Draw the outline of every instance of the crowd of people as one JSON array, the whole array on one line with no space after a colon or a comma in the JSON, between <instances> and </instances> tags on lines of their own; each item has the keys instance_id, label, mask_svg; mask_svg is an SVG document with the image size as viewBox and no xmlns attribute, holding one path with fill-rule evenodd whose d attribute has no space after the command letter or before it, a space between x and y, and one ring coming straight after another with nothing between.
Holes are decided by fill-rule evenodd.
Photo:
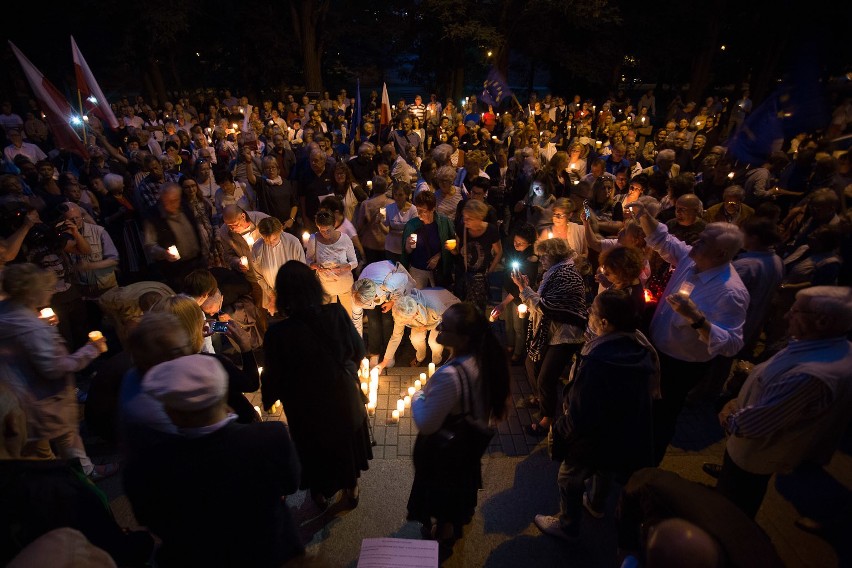
<instances>
[{"instance_id":1,"label":"crowd of people","mask_svg":"<svg viewBox=\"0 0 852 568\"><path fill-rule=\"evenodd\" d=\"M849 153L835 151L827 134L850 131L850 104L839 106L826 132L804 133L766 148L763 164L740 162L729 148L753 109L747 90L737 101L716 97L657 108L653 90L633 101L622 90L603 101L547 95L497 110L470 95L462 103L400 99L385 126L375 91L363 107L347 96L255 101L223 91L222 97L187 97L153 106L142 97L113 104L118 129L89 116L87 157L56 147L35 106L22 119L4 102L0 119L6 141L0 185L0 324L0 420L7 442L0 476L31 492L52 483L71 495L92 493L80 478L98 481L119 472L118 464L92 464L80 435L79 403L93 432L120 443L125 455L124 483L135 514L161 541L157 561L166 565L275 565L302 552L283 496L304 488L323 511L337 496L350 509L359 503L358 479L372 458L368 418L358 378L363 358L380 371L393 366L406 334L414 350L412 368L434 363L439 371L411 400L418 432L409 515L448 551L473 513L481 480L479 461L496 424L512 405L532 408L535 421L523 427L528 437L548 438L554 458L559 460L560 515L534 518L542 532L568 540L579 538L583 511L603 517L609 495L619 486L637 490L636 471L660 465L688 400L718 395L719 420L729 437L722 464L705 464L723 496L752 523L772 474L829 458L852 410L850 268L852 173ZM94 520L91 530L41 506L27 512L19 497L3 496L16 517L2 528L8 558L53 528L72 526L124 565L145 564L154 546L148 533L123 533L91 502L81 505ZM534 388L533 396L509 401L509 365L521 365ZM282 406L288 425L263 421L244 395L259 390L267 412ZM466 446L461 455L447 450L446 431ZM660 491L646 469L641 491ZM626 528L623 545L635 550L636 532ZM715 541L724 540L712 527L700 526Z\"/></svg>"}]
</instances>

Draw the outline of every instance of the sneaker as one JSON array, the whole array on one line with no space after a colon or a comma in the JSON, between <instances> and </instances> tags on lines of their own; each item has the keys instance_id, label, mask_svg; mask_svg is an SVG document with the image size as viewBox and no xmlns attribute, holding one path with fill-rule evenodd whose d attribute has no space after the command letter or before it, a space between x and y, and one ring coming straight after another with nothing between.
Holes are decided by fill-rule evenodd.
<instances>
[{"instance_id":1,"label":"sneaker","mask_svg":"<svg viewBox=\"0 0 852 568\"><path fill-rule=\"evenodd\" d=\"M543 533L568 541L575 541L579 536L579 527L574 531L566 532L562 527L560 520L556 516L536 515L534 520L535 524Z\"/></svg>"},{"instance_id":2,"label":"sneaker","mask_svg":"<svg viewBox=\"0 0 852 568\"><path fill-rule=\"evenodd\" d=\"M594 508L589 497L588 492L584 492L583 497L583 505L587 512L593 517L597 519L603 518L605 514L603 511L599 511Z\"/></svg>"}]
</instances>

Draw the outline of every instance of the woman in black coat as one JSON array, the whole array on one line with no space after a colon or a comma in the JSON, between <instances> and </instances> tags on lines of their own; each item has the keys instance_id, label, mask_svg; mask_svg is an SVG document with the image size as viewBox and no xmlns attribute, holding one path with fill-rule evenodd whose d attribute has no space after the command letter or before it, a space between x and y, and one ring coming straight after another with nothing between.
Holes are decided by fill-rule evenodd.
<instances>
[{"instance_id":1,"label":"woman in black coat","mask_svg":"<svg viewBox=\"0 0 852 568\"><path fill-rule=\"evenodd\" d=\"M276 278L277 310L288 318L268 328L264 341L265 368L261 390L264 407L269 409L276 400L281 401L302 466L301 489L309 489L315 502L323 509L338 490L345 489L349 507L357 506L359 473L367 469L372 455L366 411L357 376L358 363L367 354L364 345L350 318L339 303L325 303L326 297L315 272L302 262L290 261L283 265Z\"/></svg>"}]
</instances>

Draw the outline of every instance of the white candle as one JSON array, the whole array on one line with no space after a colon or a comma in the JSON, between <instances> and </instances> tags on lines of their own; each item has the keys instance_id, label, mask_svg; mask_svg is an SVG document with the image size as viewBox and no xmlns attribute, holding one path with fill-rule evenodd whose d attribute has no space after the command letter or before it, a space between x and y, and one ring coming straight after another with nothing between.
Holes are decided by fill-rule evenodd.
<instances>
[{"instance_id":1,"label":"white candle","mask_svg":"<svg viewBox=\"0 0 852 568\"><path fill-rule=\"evenodd\" d=\"M419 390L422 388L422 381L419 379L418 379L414 381L414 389Z\"/></svg>"},{"instance_id":2,"label":"white candle","mask_svg":"<svg viewBox=\"0 0 852 568\"><path fill-rule=\"evenodd\" d=\"M302 239L304 244L307 245L308 242L310 238L310 234L308 231L304 231L302 235Z\"/></svg>"},{"instance_id":3,"label":"white candle","mask_svg":"<svg viewBox=\"0 0 852 568\"><path fill-rule=\"evenodd\" d=\"M427 369L428 373L428 378L430 378L434 375L435 371L435 364L430 362L428 365ZM421 375L421 380L422 378L422 373Z\"/></svg>"},{"instance_id":4,"label":"white candle","mask_svg":"<svg viewBox=\"0 0 852 568\"><path fill-rule=\"evenodd\" d=\"M733 171L729 173L727 177L730 179L734 179L735 175L735 174Z\"/></svg>"},{"instance_id":5,"label":"white candle","mask_svg":"<svg viewBox=\"0 0 852 568\"><path fill-rule=\"evenodd\" d=\"M361 382L360 385L362 392L366 395L369 391L369 384L366 382Z\"/></svg>"},{"instance_id":6,"label":"white candle","mask_svg":"<svg viewBox=\"0 0 852 568\"><path fill-rule=\"evenodd\" d=\"M370 370L370 378L372 382L378 383L378 378L380 370L378 367L375 367Z\"/></svg>"},{"instance_id":7,"label":"white candle","mask_svg":"<svg viewBox=\"0 0 852 568\"><path fill-rule=\"evenodd\" d=\"M374 183L370 180L367 181L367 186L368 190L372 190L373 184Z\"/></svg>"},{"instance_id":8,"label":"white candle","mask_svg":"<svg viewBox=\"0 0 852 568\"><path fill-rule=\"evenodd\" d=\"M396 406L397 411L401 414L404 412L405 404L404 399L398 399Z\"/></svg>"},{"instance_id":9,"label":"white candle","mask_svg":"<svg viewBox=\"0 0 852 568\"><path fill-rule=\"evenodd\" d=\"M549 231L548 234L548 239L550 239L554 238L554 235L552 231Z\"/></svg>"},{"instance_id":10,"label":"white candle","mask_svg":"<svg viewBox=\"0 0 852 568\"><path fill-rule=\"evenodd\" d=\"M680 286L677 293L685 298L689 298L694 288L694 284L685 280Z\"/></svg>"},{"instance_id":11,"label":"white candle","mask_svg":"<svg viewBox=\"0 0 852 568\"><path fill-rule=\"evenodd\" d=\"M413 396L416 391L414 386L410 386L412 387L408 387L407 391L409 396Z\"/></svg>"},{"instance_id":12,"label":"white candle","mask_svg":"<svg viewBox=\"0 0 852 568\"><path fill-rule=\"evenodd\" d=\"M262 375L264 367L263 366L259 366L258 369L258 374L261 375Z\"/></svg>"},{"instance_id":13,"label":"white candle","mask_svg":"<svg viewBox=\"0 0 852 568\"><path fill-rule=\"evenodd\" d=\"M376 404L375 402L371 401L367 403L367 412L369 416L373 416L375 414Z\"/></svg>"},{"instance_id":14,"label":"white candle","mask_svg":"<svg viewBox=\"0 0 852 568\"><path fill-rule=\"evenodd\" d=\"M251 233L249 233L243 236L245 240L249 247L252 247L255 242L255 240Z\"/></svg>"},{"instance_id":15,"label":"white candle","mask_svg":"<svg viewBox=\"0 0 852 568\"><path fill-rule=\"evenodd\" d=\"M259 416L261 413L261 408L255 404L254 409L258 414Z\"/></svg>"},{"instance_id":16,"label":"white candle","mask_svg":"<svg viewBox=\"0 0 852 568\"><path fill-rule=\"evenodd\" d=\"M382 217L386 217L386 209L385 207L381 207L379 210L380 214Z\"/></svg>"},{"instance_id":17,"label":"white candle","mask_svg":"<svg viewBox=\"0 0 852 568\"><path fill-rule=\"evenodd\" d=\"M49 308L45 308L40 311L40 318L47 319L55 316L55 312L51 308L47 307Z\"/></svg>"},{"instance_id":18,"label":"white candle","mask_svg":"<svg viewBox=\"0 0 852 568\"><path fill-rule=\"evenodd\" d=\"M427 379L427 377L426 373L421 372L419 376L419 381L420 379L421 383L425 383ZM430 365L434 365L434 363L430 363ZM416 386L416 381L415 384Z\"/></svg>"},{"instance_id":19,"label":"white candle","mask_svg":"<svg viewBox=\"0 0 852 568\"><path fill-rule=\"evenodd\" d=\"M248 267L249 263L248 258L245 256L241 256L240 259L240 264L245 267Z\"/></svg>"},{"instance_id":20,"label":"white candle","mask_svg":"<svg viewBox=\"0 0 852 568\"><path fill-rule=\"evenodd\" d=\"M405 409L406 408L410 408L411 404L411 396L407 396L409 395L405 396L403 400Z\"/></svg>"},{"instance_id":21,"label":"white candle","mask_svg":"<svg viewBox=\"0 0 852 568\"><path fill-rule=\"evenodd\" d=\"M520 318L525 318L528 312L528 309L526 305L526 304L521 303L523 304L519 304L517 310L518 310L518 314Z\"/></svg>"},{"instance_id":22,"label":"white candle","mask_svg":"<svg viewBox=\"0 0 852 568\"><path fill-rule=\"evenodd\" d=\"M93 331L88 333L88 339L93 342L99 341L99 340L103 339L103 334L99 331Z\"/></svg>"},{"instance_id":23,"label":"white candle","mask_svg":"<svg viewBox=\"0 0 852 568\"><path fill-rule=\"evenodd\" d=\"M391 414L391 423L395 423L399 422L399 419L401 414L399 410L393 410Z\"/></svg>"},{"instance_id":24,"label":"white candle","mask_svg":"<svg viewBox=\"0 0 852 568\"><path fill-rule=\"evenodd\" d=\"M172 245L173 246L168 247L168 253L178 260L180 259L180 255L178 250L176 246Z\"/></svg>"}]
</instances>

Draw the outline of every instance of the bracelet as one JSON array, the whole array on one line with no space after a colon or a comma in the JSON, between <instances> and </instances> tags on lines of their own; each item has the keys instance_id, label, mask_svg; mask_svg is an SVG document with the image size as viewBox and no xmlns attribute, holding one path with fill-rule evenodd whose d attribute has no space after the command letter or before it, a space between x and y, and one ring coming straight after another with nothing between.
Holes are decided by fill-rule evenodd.
<instances>
[{"instance_id":1,"label":"bracelet","mask_svg":"<svg viewBox=\"0 0 852 568\"><path fill-rule=\"evenodd\" d=\"M706 319L703 315L700 319L694 322L689 326L693 328L697 330L702 328L706 321Z\"/></svg>"}]
</instances>

